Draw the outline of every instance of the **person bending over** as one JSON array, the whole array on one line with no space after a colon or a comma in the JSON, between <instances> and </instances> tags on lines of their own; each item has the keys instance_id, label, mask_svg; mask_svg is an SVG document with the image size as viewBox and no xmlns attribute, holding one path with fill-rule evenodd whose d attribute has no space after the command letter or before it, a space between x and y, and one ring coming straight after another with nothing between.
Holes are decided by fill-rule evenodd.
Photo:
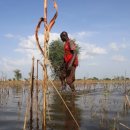
<instances>
[{"instance_id":1,"label":"person bending over","mask_svg":"<svg viewBox=\"0 0 130 130\"><path fill-rule=\"evenodd\" d=\"M64 67L62 67L61 72L60 78L62 85L62 89L65 89L66 87L66 83L68 84L72 91L73 93L75 90L74 84L75 78L75 74L76 68L78 65L78 59L76 47L77 47L74 41L69 38L67 32L63 31L60 35L61 40L64 42Z\"/></svg>"}]
</instances>

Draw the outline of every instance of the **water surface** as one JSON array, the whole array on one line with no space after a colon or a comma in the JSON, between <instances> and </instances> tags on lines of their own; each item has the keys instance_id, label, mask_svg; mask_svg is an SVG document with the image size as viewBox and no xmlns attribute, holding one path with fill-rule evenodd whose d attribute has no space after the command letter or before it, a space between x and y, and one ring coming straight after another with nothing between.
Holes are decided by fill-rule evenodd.
<instances>
[{"instance_id":1,"label":"water surface","mask_svg":"<svg viewBox=\"0 0 130 130\"><path fill-rule=\"evenodd\" d=\"M124 124L130 128L130 109L125 109L124 104L124 98L125 96L123 87L118 85L119 86L110 85L106 86L99 84L89 86L85 85L86 86L77 85L76 90L77 90L76 95L73 95L69 89L64 92L60 92L65 102L69 109L72 113L76 121L76 122L74 120L69 112L66 108L61 99L55 90L51 86L48 90L46 96L47 101L46 108L46 129L49 130L115 130L126 130L126 128L119 123ZM6 87L2 86L0 89L0 130L21 130L23 129L25 113L26 113L26 107L29 102L27 102L32 100L29 97L29 87ZM42 130L43 110L42 100L43 98L42 94L42 90L43 89L39 88L38 101L38 105L37 107L36 91L34 90L33 98L33 102L30 106L27 112L27 121L26 130ZM79 129L76 123L77 121L80 128Z\"/></svg>"}]
</instances>

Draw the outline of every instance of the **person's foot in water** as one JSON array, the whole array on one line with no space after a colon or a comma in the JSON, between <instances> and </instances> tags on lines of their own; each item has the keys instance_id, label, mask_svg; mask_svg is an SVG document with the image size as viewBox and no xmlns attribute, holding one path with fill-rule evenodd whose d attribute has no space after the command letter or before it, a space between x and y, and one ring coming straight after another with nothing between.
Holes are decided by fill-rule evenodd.
<instances>
[{"instance_id":1,"label":"person's foot in water","mask_svg":"<svg viewBox=\"0 0 130 130\"><path fill-rule=\"evenodd\" d=\"M72 85L70 85L71 90L73 95L77 94L76 93L75 87L73 83Z\"/></svg>"},{"instance_id":2,"label":"person's foot in water","mask_svg":"<svg viewBox=\"0 0 130 130\"><path fill-rule=\"evenodd\" d=\"M66 89L66 85L63 85L61 89L61 91L65 91Z\"/></svg>"}]
</instances>

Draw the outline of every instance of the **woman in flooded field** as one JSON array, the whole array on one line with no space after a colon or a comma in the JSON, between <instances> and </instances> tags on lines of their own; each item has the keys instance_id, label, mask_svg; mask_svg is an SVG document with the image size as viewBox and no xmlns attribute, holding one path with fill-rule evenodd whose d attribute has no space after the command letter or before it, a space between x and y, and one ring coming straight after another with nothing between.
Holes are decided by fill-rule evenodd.
<instances>
[{"instance_id":1,"label":"woman in flooded field","mask_svg":"<svg viewBox=\"0 0 130 130\"><path fill-rule=\"evenodd\" d=\"M75 42L69 38L67 32L63 31L60 35L61 39L64 43L64 62L62 68L61 66L60 74L60 78L62 85L62 89L63 91L66 87L66 83L67 83L71 89L73 93L74 92L75 92L74 82L75 80L75 72L76 68L78 65L78 58L76 48L77 50ZM66 79L66 82L65 81Z\"/></svg>"}]
</instances>

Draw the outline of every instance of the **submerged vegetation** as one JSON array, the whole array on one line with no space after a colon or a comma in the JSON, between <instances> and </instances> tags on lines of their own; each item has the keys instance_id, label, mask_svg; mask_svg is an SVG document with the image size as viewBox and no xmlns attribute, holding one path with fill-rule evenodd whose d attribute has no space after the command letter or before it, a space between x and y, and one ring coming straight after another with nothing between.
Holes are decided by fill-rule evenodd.
<instances>
[{"instance_id":1,"label":"submerged vegetation","mask_svg":"<svg viewBox=\"0 0 130 130\"><path fill-rule=\"evenodd\" d=\"M71 111L79 125L81 130L87 130L85 129L91 130L95 129L112 130L125 130L130 128L129 122L130 118L130 80L115 80L97 80L83 79L81 80L76 80L75 84L76 86L76 95L72 95L70 91L67 90L61 94L68 107ZM42 130L42 109L43 111L42 104L42 82L39 81L38 94L38 100L36 96L36 84L34 87L32 99L31 100L30 93L30 85L25 85L24 82L20 81L22 85L20 86L9 86L10 84L5 86L6 80L4 83L0 81L0 111L1 117L0 122L0 126L6 130L13 128L15 130L23 128L24 120L25 120L24 116L26 116L26 126L27 124L26 130L31 130L34 128ZM76 124L73 120L69 113L56 93L50 83L49 86L47 93L47 129L60 130L64 130L64 128L68 128L68 130L74 129L75 130L79 130ZM7 119L13 119L11 118L15 119L10 121L12 122L9 126L3 124L9 124L10 120ZM59 89L58 81L55 81L54 83ZM8 109L12 110L9 113ZM1 123L1 118L2 120L3 123ZM9 81L12 82L14 81ZM4 117L3 115L4 112Z\"/></svg>"},{"instance_id":2,"label":"submerged vegetation","mask_svg":"<svg viewBox=\"0 0 130 130\"><path fill-rule=\"evenodd\" d=\"M58 73L60 67L63 62L63 44L60 40L56 40L51 43L49 47L49 59L51 63L52 71L53 76L55 76L55 80L53 82L49 79L47 82L47 89L45 94L43 94L44 90L43 91L44 85L43 86L44 79L39 81L38 72L36 77L34 74L34 57L32 60L32 70L29 74L29 78L25 78L23 79L21 71L18 69L14 70L14 76L12 80L11 79L7 80L7 76L2 73L0 80L0 115L2 115L0 120L0 127L4 128L4 130L8 130L9 127L15 130L19 129L28 130L32 130L35 128L38 130L43 130L42 125L44 121L46 121L45 125L46 129L61 130L67 129L68 130L87 130L99 129L106 130L121 130L130 129L129 121L130 119L130 80L128 77L120 76L115 77L111 79L106 77L107 78L100 79L96 77L89 78L85 77L82 79L78 79L75 81L76 93L72 94L68 87L65 92L61 92L61 86L59 80L57 79ZM10 120L7 118L12 119L10 126L4 125L10 123ZM8 114L7 108L11 110ZM17 115L18 117L19 120L17 120ZM45 106L43 109L43 105Z\"/></svg>"}]
</instances>

